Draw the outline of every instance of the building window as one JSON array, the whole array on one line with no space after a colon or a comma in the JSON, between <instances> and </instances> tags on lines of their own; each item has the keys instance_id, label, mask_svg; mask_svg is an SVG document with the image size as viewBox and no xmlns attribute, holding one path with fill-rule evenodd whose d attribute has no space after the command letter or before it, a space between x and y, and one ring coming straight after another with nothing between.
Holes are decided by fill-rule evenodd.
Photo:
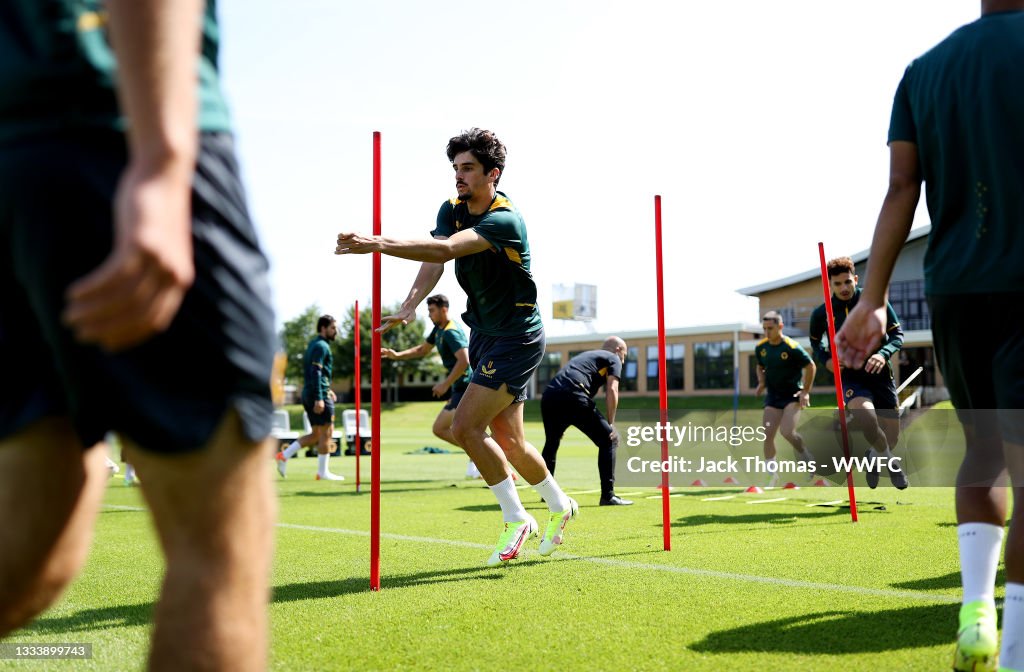
<instances>
[{"instance_id":1,"label":"building window","mask_svg":"<svg viewBox=\"0 0 1024 672\"><path fill-rule=\"evenodd\" d=\"M904 331L930 329L930 316L924 290L924 280L911 280L891 283L889 291L889 301L895 311Z\"/></svg>"},{"instance_id":2,"label":"building window","mask_svg":"<svg viewBox=\"0 0 1024 672\"><path fill-rule=\"evenodd\" d=\"M668 390L684 390L684 361L685 349L684 344L666 345L666 364L668 373L666 381ZM655 392L659 390L658 370L659 354L657 346L647 346L647 391Z\"/></svg>"},{"instance_id":3,"label":"building window","mask_svg":"<svg viewBox=\"0 0 1024 672\"><path fill-rule=\"evenodd\" d=\"M561 352L546 352L538 367L536 374L537 387L540 391L545 387L561 368Z\"/></svg>"},{"instance_id":4,"label":"building window","mask_svg":"<svg viewBox=\"0 0 1024 672\"><path fill-rule=\"evenodd\" d=\"M627 353L626 361L623 365L622 375L619 387L620 391L636 391L638 383L638 347L629 347Z\"/></svg>"},{"instance_id":5,"label":"building window","mask_svg":"<svg viewBox=\"0 0 1024 672\"><path fill-rule=\"evenodd\" d=\"M727 341L704 342L694 344L694 380L696 389L733 389L734 383L733 342Z\"/></svg>"},{"instance_id":6,"label":"building window","mask_svg":"<svg viewBox=\"0 0 1024 672\"><path fill-rule=\"evenodd\" d=\"M568 353L568 357L570 360L575 357L585 352L587 352L587 350L574 350L576 351L571 351Z\"/></svg>"}]
</instances>

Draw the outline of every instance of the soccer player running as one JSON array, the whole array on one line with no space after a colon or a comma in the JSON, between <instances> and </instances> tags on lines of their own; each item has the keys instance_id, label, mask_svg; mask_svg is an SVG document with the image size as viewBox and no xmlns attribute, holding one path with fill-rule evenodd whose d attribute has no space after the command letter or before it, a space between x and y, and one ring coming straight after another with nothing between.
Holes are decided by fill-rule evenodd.
<instances>
[{"instance_id":1,"label":"soccer player running","mask_svg":"<svg viewBox=\"0 0 1024 672\"><path fill-rule=\"evenodd\" d=\"M269 585L275 501L266 473L272 406L270 382L275 350L267 265L248 215L218 73L218 26L213 2L133 0L91 2L7 0L0 11L0 342L9 384L0 403L0 507L8 514L0 528L0 637L29 622L59 597L85 560L106 482L103 436L114 430L125 443L125 456L136 467L167 565L154 617L149 668L167 670L259 670L266 665Z\"/></svg>"},{"instance_id":2,"label":"soccer player running","mask_svg":"<svg viewBox=\"0 0 1024 672\"><path fill-rule=\"evenodd\" d=\"M451 390L451 396L435 419L432 429L435 436L451 444L458 446L452 434L451 427L455 411L469 385L472 371L469 365L468 340L464 332L449 316L449 301L445 295L437 294L427 298L428 314L434 328L423 343L413 348L397 352L389 348L381 348L381 355L387 359L402 360L426 357L436 347L447 373L446 379L432 387L433 397L441 398ZM468 476L478 477L479 472L471 460L466 472Z\"/></svg>"},{"instance_id":3,"label":"soccer player running","mask_svg":"<svg viewBox=\"0 0 1024 672\"><path fill-rule=\"evenodd\" d=\"M764 454L770 476L767 487L775 487L779 479L775 438L780 429L784 438L792 445L798 459L806 463L812 462L814 458L805 445L803 438L796 430L801 410L810 405L810 390L814 379L816 368L809 355L797 342L783 334L784 323L780 314L775 311L769 311L762 317L762 326L766 337L757 343L756 352L758 386L756 391L757 395L765 394L763 419L766 435L764 446Z\"/></svg>"},{"instance_id":4,"label":"soccer player running","mask_svg":"<svg viewBox=\"0 0 1024 672\"><path fill-rule=\"evenodd\" d=\"M415 319L415 309L440 278L446 262L455 259L455 275L467 295L467 310L462 317L471 330L469 349L472 379L453 417L452 436L473 460L501 506L505 527L487 564L494 566L518 557L525 541L537 533L537 522L524 510L508 468L509 462L546 502L550 512L540 548L541 555L549 556L562 541L566 523L578 513L578 505L560 489L535 447L525 440L523 409L528 381L543 357L545 339L541 317L536 302L537 291L530 269L530 249L523 219L505 194L495 190L505 167L506 148L491 131L474 128L450 139L446 151L453 168L458 196L442 203L432 240L403 240L345 232L338 235L336 254L378 253L423 262L401 311L387 318L382 330Z\"/></svg>"},{"instance_id":5,"label":"soccer player running","mask_svg":"<svg viewBox=\"0 0 1024 672\"><path fill-rule=\"evenodd\" d=\"M598 466L601 489L600 506L631 505L632 501L619 498L614 491L614 476L618 435L613 425L618 404L618 392L621 370L627 354L627 346L624 340L612 335L602 343L602 349L583 352L571 359L548 384L542 396L541 409L545 432L545 443L542 456L550 473L554 475L557 454L562 436L569 426L574 426L586 435L598 448ZM593 399L603 385L606 390L607 419L598 409Z\"/></svg>"},{"instance_id":6,"label":"soccer player running","mask_svg":"<svg viewBox=\"0 0 1024 672\"><path fill-rule=\"evenodd\" d=\"M1024 0L981 0L981 18L958 29L907 68L895 95L889 132L890 174L870 253L870 271L863 295L837 336L838 353L845 364L859 368L886 334L886 289L899 253L908 235L924 181L932 226L925 259L925 281L937 359L966 437L966 452L957 477L956 506L963 592L954 668L960 670L993 670L998 662L1001 670L1024 670L1024 485L1024 312L1024 235L1024 21ZM1008 471L1016 506L1006 542L1005 559L1006 584L1000 653L994 586L1007 509L1006 480ZM978 315L999 315L986 323L984 336L979 338Z\"/></svg>"},{"instance_id":7,"label":"soccer player running","mask_svg":"<svg viewBox=\"0 0 1024 672\"><path fill-rule=\"evenodd\" d=\"M282 478L286 476L287 460L293 457L301 448L316 444L318 453L318 467L315 480L342 481L344 476L329 471L329 464L335 416L334 405L337 397L331 388L333 361L330 345L337 337L337 325L334 317L326 314L319 317L317 324L317 335L309 343L303 357L304 383L302 394L302 403L311 426L311 432L295 440L283 451L277 453L276 458L278 471Z\"/></svg>"},{"instance_id":8,"label":"soccer player running","mask_svg":"<svg viewBox=\"0 0 1024 672\"><path fill-rule=\"evenodd\" d=\"M891 305L886 301L886 319L885 336L880 346L859 369L842 367L841 373L846 407L853 412L855 422L871 446L864 455L869 459L881 456L891 459L900 434L899 404L890 358L902 348L903 332L897 316ZM828 262L826 267L832 294L830 298L837 333L844 323L851 309L855 308L861 296L854 264L850 257L839 257ZM827 341L827 310L824 302L812 312L809 329L809 338L815 357L830 372L834 372L830 351ZM889 474L892 485L901 490L909 486L908 480L903 470L889 468ZM879 468L866 471L865 477L870 488L877 488L879 481Z\"/></svg>"}]
</instances>

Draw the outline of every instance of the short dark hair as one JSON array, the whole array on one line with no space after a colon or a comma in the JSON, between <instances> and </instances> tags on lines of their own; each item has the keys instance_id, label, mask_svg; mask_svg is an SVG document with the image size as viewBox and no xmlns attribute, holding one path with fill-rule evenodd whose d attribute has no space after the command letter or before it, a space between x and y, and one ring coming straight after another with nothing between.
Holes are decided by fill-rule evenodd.
<instances>
[{"instance_id":1,"label":"short dark hair","mask_svg":"<svg viewBox=\"0 0 1024 672\"><path fill-rule=\"evenodd\" d=\"M475 127L449 139L446 152L449 161L454 161L455 156L463 152L469 151L482 164L485 174L495 168L499 169L499 176L495 181L496 185L504 171L506 156L506 148L493 132Z\"/></svg>"},{"instance_id":2,"label":"short dark hair","mask_svg":"<svg viewBox=\"0 0 1024 672\"><path fill-rule=\"evenodd\" d=\"M431 296L427 298L426 302L428 306L432 305L436 305L440 308L449 308L449 302L446 296L442 294L437 294Z\"/></svg>"},{"instance_id":3,"label":"short dark hair","mask_svg":"<svg viewBox=\"0 0 1024 672\"><path fill-rule=\"evenodd\" d=\"M781 314L776 311L773 310L766 312L762 318L762 321L773 321L777 324L782 324L783 322Z\"/></svg>"},{"instance_id":4,"label":"short dark hair","mask_svg":"<svg viewBox=\"0 0 1024 672\"><path fill-rule=\"evenodd\" d=\"M845 256L832 259L827 264L827 273L829 278L844 273L849 273L855 276L855 265L851 258Z\"/></svg>"},{"instance_id":5,"label":"short dark hair","mask_svg":"<svg viewBox=\"0 0 1024 672\"><path fill-rule=\"evenodd\" d=\"M331 326L331 324L335 323L336 321L334 317L328 314L323 314L325 315L320 316L317 323L317 332L319 333L323 328Z\"/></svg>"}]
</instances>

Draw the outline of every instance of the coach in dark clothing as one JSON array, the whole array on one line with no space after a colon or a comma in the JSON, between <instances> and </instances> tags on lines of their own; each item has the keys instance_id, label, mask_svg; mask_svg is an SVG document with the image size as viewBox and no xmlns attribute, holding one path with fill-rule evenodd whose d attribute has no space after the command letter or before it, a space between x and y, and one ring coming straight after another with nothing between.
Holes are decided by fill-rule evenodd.
<instances>
[{"instance_id":1,"label":"coach in dark clothing","mask_svg":"<svg viewBox=\"0 0 1024 672\"><path fill-rule=\"evenodd\" d=\"M598 463L601 485L600 505L630 505L632 501L622 499L614 493L615 454L618 443L618 435L613 426L618 400L618 384L627 351L626 343L619 337L611 336L603 343L602 349L583 352L570 360L549 383L543 394L541 406L546 439L542 455L551 474L555 473L556 457L562 436L570 425L579 429L598 446ZM593 399L602 386L606 386L607 419L597 408Z\"/></svg>"}]
</instances>

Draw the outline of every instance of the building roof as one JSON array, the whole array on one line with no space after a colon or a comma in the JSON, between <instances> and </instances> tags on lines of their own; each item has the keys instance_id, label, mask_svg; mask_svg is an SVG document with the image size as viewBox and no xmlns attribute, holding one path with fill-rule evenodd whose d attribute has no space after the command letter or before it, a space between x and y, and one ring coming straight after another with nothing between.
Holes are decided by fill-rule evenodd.
<instances>
[{"instance_id":1,"label":"building roof","mask_svg":"<svg viewBox=\"0 0 1024 672\"><path fill-rule=\"evenodd\" d=\"M768 291L777 289L808 280L821 277L821 268L817 267L800 273L775 280L759 285L738 289L738 293L749 296L758 296ZM930 224L911 230L906 243L925 237L930 233ZM870 249L866 249L849 256L855 264L867 260Z\"/></svg>"},{"instance_id":2,"label":"building roof","mask_svg":"<svg viewBox=\"0 0 1024 672\"><path fill-rule=\"evenodd\" d=\"M628 343L632 340L638 340L656 338L658 334L656 329L648 330L567 335L553 336L545 339L548 344L584 343L595 342L600 343L610 336L618 336L622 338ZM763 330L760 324L738 323L707 325L690 327L670 328L666 329L666 337L684 336L727 333L735 332L760 334Z\"/></svg>"}]
</instances>

